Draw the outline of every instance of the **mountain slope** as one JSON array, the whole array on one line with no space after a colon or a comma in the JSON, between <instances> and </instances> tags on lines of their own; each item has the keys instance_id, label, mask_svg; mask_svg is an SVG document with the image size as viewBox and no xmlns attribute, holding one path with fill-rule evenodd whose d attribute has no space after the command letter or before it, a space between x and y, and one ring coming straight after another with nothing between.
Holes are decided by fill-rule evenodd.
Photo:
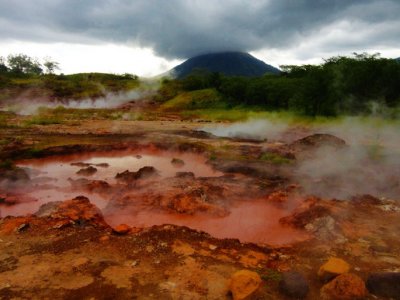
<instances>
[{"instance_id":1,"label":"mountain slope","mask_svg":"<svg viewBox=\"0 0 400 300\"><path fill-rule=\"evenodd\" d=\"M269 65L247 53L239 52L223 52L219 53L214 53L197 56L189 59L171 70L172 74L177 78L182 78L188 75L195 70L207 70L211 72L219 72L229 76L248 76L248 77L264 75L266 73L271 73L276 74L280 72L280 70L274 67Z\"/></svg>"}]
</instances>

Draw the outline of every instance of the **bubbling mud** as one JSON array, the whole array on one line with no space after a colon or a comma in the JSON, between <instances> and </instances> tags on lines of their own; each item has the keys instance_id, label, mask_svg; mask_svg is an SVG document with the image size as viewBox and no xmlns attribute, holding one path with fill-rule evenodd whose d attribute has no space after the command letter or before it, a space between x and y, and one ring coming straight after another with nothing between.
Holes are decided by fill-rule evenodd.
<instances>
[{"instance_id":1,"label":"bubbling mud","mask_svg":"<svg viewBox=\"0 0 400 300\"><path fill-rule=\"evenodd\" d=\"M138 209L132 211L127 207L119 207L117 199L127 191L136 194L141 191L149 191L161 193L167 193L165 184L172 178L177 178L172 184L184 190L188 185L201 185L202 177L212 181L225 174L215 170L206 163L206 158L199 154L164 151L150 151L145 152L134 152L130 151L85 153L19 161L18 166L26 169L31 178L30 183L25 187L21 184L19 193L30 198L35 198L37 201L18 202L11 205L0 205L1 217L24 215L35 213L41 205L50 202L67 200L81 195L86 197L103 212L106 222L112 226L116 226L123 223L140 228L150 227L154 225L171 224L183 226L206 232L217 238L236 238L243 242L250 242L274 245L288 244L310 238L304 232L288 227L279 223L279 219L288 215L290 211L270 203L264 199L249 199L249 195L235 199L221 197L222 205L229 213L217 216L203 211L192 213L181 213L162 208L153 204L141 207L139 202L127 203L131 208L137 205ZM116 180L116 174L126 171L135 172L146 166L154 167L157 171L157 175L150 179L134 179L133 185ZM95 182L100 190L91 190L78 185L74 187L75 182L91 183ZM182 174L191 174L189 178L183 179L175 177L178 171ZM87 173L78 171L90 167L97 171ZM164 185L156 185L162 181Z\"/></svg>"}]
</instances>

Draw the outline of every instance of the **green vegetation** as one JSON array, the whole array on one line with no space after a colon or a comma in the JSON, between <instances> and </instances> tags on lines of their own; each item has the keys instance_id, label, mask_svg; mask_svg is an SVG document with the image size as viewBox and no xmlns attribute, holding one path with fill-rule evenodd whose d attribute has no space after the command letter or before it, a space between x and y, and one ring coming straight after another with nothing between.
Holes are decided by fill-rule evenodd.
<instances>
[{"instance_id":1,"label":"green vegetation","mask_svg":"<svg viewBox=\"0 0 400 300\"><path fill-rule=\"evenodd\" d=\"M178 109L187 110L205 108L216 108L225 106L221 101L219 93L214 89L202 89L200 90L183 92L174 97L163 104L162 107L165 110L174 110Z\"/></svg>"},{"instance_id":2,"label":"green vegetation","mask_svg":"<svg viewBox=\"0 0 400 300\"><path fill-rule=\"evenodd\" d=\"M130 74L117 75L113 74L97 73L84 73L68 75L61 74L56 76L53 72L59 68L58 64L47 57L42 65L38 60L22 54L8 56L7 60L0 56L0 101L17 98L24 91L25 97L34 98L41 98L45 97L51 100L64 101L62 100L93 98L103 97L110 93L125 92L133 89L139 86L139 81L137 76Z\"/></svg>"},{"instance_id":3,"label":"green vegetation","mask_svg":"<svg viewBox=\"0 0 400 300\"><path fill-rule=\"evenodd\" d=\"M12 161L8 159L5 160L0 162L0 171L1 169L4 170L10 170L14 168L15 166L13 162L14 161Z\"/></svg>"},{"instance_id":4,"label":"green vegetation","mask_svg":"<svg viewBox=\"0 0 400 300\"><path fill-rule=\"evenodd\" d=\"M260 156L260 160L261 160L273 163L274 164L289 164L293 162L293 160L289 159L278 154L277 153L265 152Z\"/></svg>"},{"instance_id":5,"label":"green vegetation","mask_svg":"<svg viewBox=\"0 0 400 300\"><path fill-rule=\"evenodd\" d=\"M282 72L278 75L267 75L260 77L227 77L217 73L195 73L179 80L165 80L155 100L164 101L169 110L193 110L187 113L186 117L195 116L194 110L203 109L235 108L234 112L225 112L223 116L218 116L219 112L208 111L215 119L234 120L244 119L242 110L267 111L289 111L296 115L300 115L313 117L324 116L371 114L380 114L386 117L395 117L399 114L400 94L400 65L396 60L381 58L377 55L356 54L352 57L345 57L341 56L328 59L321 65L287 66L282 66ZM205 91L214 91L207 102ZM201 93L200 101L196 100L197 92Z\"/></svg>"},{"instance_id":6,"label":"green vegetation","mask_svg":"<svg viewBox=\"0 0 400 300\"><path fill-rule=\"evenodd\" d=\"M36 158L40 157L43 153L43 150L35 147L34 148L30 148L25 151L24 150L23 156L26 158Z\"/></svg>"},{"instance_id":7,"label":"green vegetation","mask_svg":"<svg viewBox=\"0 0 400 300\"><path fill-rule=\"evenodd\" d=\"M268 281L280 281L282 278L282 273L274 269L267 268L265 269L258 269L257 272L263 280Z\"/></svg>"}]
</instances>

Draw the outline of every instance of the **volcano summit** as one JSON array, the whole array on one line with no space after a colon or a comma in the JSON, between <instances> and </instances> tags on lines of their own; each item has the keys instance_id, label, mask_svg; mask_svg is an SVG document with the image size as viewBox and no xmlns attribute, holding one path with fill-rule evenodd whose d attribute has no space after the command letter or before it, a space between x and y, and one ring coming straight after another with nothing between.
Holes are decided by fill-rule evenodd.
<instances>
[{"instance_id":1,"label":"volcano summit","mask_svg":"<svg viewBox=\"0 0 400 300\"><path fill-rule=\"evenodd\" d=\"M280 70L258 59L247 53L241 52L220 52L216 53L213 53L196 56L189 59L174 68L170 72L177 78L181 78L185 77L196 70L206 70L212 72L219 72L225 75L232 76L247 76L245 77L261 76L267 73L278 74Z\"/></svg>"}]
</instances>

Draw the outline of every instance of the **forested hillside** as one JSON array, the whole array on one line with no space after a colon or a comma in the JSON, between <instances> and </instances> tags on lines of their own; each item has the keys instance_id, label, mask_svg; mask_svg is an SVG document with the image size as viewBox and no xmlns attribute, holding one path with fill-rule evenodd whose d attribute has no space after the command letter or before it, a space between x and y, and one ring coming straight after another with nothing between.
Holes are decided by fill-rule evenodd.
<instances>
[{"instance_id":1,"label":"forested hillside","mask_svg":"<svg viewBox=\"0 0 400 300\"><path fill-rule=\"evenodd\" d=\"M371 55L363 53L348 57L341 56L329 58L319 65L281 66L282 73L251 78L226 76L216 72L208 72L194 73L182 79L174 80L164 80L157 99L161 101L169 100L177 102L176 97L185 97L186 101L179 101L179 108L209 108L213 105L228 108L236 106L253 106L271 110L289 110L298 113L311 116L321 115L330 116L341 114L351 114L368 113L379 107L384 107L394 111L400 104L400 64L394 59L381 58L378 54ZM202 94L212 95L213 99L198 96ZM194 94L197 98L190 97L194 91L198 91ZM167 101L167 105L171 110L174 105L168 105Z\"/></svg>"}]
</instances>

